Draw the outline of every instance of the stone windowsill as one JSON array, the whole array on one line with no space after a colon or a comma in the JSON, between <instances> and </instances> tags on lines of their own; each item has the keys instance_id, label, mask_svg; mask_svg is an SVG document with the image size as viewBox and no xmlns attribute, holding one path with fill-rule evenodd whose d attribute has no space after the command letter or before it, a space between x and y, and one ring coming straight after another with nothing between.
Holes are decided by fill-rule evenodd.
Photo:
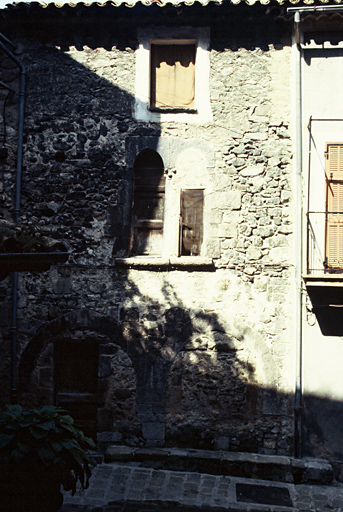
<instances>
[{"instance_id":1,"label":"stone windowsill","mask_svg":"<svg viewBox=\"0 0 343 512\"><path fill-rule=\"evenodd\" d=\"M196 271L214 271L215 269L212 258L196 257L182 257L164 258L144 256L135 256L137 257L121 258L115 258L115 265L118 267L157 271L164 270L168 271L175 270L183 270L187 271L191 270Z\"/></svg>"}]
</instances>

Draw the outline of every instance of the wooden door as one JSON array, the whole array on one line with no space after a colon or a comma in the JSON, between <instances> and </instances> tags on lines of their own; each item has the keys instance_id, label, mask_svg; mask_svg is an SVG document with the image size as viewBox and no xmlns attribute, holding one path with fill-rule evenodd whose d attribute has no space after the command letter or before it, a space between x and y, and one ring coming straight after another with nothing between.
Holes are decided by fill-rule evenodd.
<instances>
[{"instance_id":1,"label":"wooden door","mask_svg":"<svg viewBox=\"0 0 343 512\"><path fill-rule=\"evenodd\" d=\"M67 410L77 423L82 427L85 434L96 440L97 422L97 387L98 365L98 347L97 343L87 342L63 341L54 344L55 384L55 404Z\"/></svg>"},{"instance_id":2,"label":"wooden door","mask_svg":"<svg viewBox=\"0 0 343 512\"><path fill-rule=\"evenodd\" d=\"M185 190L181 190L181 204L180 227L180 256L184 255L197 256L201 255L201 250L203 238L203 190L199 189L189 189Z\"/></svg>"}]
</instances>

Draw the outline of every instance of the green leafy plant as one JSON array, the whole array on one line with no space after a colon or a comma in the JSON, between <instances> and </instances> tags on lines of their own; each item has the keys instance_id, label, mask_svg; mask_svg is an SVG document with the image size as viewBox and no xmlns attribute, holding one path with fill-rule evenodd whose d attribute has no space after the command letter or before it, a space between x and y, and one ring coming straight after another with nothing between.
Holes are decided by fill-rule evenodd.
<instances>
[{"instance_id":1,"label":"green leafy plant","mask_svg":"<svg viewBox=\"0 0 343 512\"><path fill-rule=\"evenodd\" d=\"M90 466L95 465L88 450L96 448L93 440L85 436L80 428L75 424L73 419L62 409L52 406L46 406L40 409L25 409L18 405L7 405L4 411L0 411L0 477L8 472L15 473L17 469L23 469L27 472L36 472L41 470L64 486L64 490L70 490L75 493L78 481L82 488L87 488L91 474Z\"/></svg>"}]
</instances>

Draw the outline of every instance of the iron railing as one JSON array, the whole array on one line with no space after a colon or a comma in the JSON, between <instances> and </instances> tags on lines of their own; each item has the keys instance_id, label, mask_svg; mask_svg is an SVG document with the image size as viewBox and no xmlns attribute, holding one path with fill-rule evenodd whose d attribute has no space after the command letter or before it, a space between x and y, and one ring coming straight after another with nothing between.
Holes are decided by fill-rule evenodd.
<instances>
[{"instance_id":1,"label":"iron railing","mask_svg":"<svg viewBox=\"0 0 343 512\"><path fill-rule=\"evenodd\" d=\"M307 214L307 252L306 271L308 275L332 274L343 273L343 212L331 212L327 211L323 212L309 211ZM338 238L337 250L330 253L328 249L329 242L328 239L328 226L333 227L342 228L342 241Z\"/></svg>"}]
</instances>

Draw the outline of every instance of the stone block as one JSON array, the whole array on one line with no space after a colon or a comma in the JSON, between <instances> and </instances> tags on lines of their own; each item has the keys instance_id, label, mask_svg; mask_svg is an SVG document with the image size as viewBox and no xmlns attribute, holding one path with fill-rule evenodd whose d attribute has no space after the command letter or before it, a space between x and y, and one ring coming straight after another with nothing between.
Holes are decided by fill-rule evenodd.
<instances>
[{"instance_id":1,"label":"stone block","mask_svg":"<svg viewBox=\"0 0 343 512\"><path fill-rule=\"evenodd\" d=\"M214 438L214 450L224 451L228 451L230 447L230 438L226 436L219 436Z\"/></svg>"},{"instance_id":2,"label":"stone block","mask_svg":"<svg viewBox=\"0 0 343 512\"><path fill-rule=\"evenodd\" d=\"M0 303L0 327L5 327L9 324L10 312L10 308L9 304L5 301L4 301Z\"/></svg>"},{"instance_id":3,"label":"stone block","mask_svg":"<svg viewBox=\"0 0 343 512\"><path fill-rule=\"evenodd\" d=\"M70 279L66 278L60 278L53 283L53 291L55 294L62 295L67 294L71 292L71 283Z\"/></svg>"},{"instance_id":4,"label":"stone block","mask_svg":"<svg viewBox=\"0 0 343 512\"><path fill-rule=\"evenodd\" d=\"M146 422L142 424L142 435L146 441L146 445L151 447L152 446L163 446L165 437L165 423L159 422Z\"/></svg>"},{"instance_id":5,"label":"stone block","mask_svg":"<svg viewBox=\"0 0 343 512\"><path fill-rule=\"evenodd\" d=\"M274 390L267 390L267 389L263 391L262 406L262 413L268 415L276 415L280 414L282 406L279 399L277 392Z\"/></svg>"},{"instance_id":6,"label":"stone block","mask_svg":"<svg viewBox=\"0 0 343 512\"><path fill-rule=\"evenodd\" d=\"M291 195L290 191L284 190L281 193L281 202L284 203L288 202L290 200L291 196Z\"/></svg>"},{"instance_id":7,"label":"stone block","mask_svg":"<svg viewBox=\"0 0 343 512\"><path fill-rule=\"evenodd\" d=\"M267 123L269 122L269 118L268 116L260 115L253 115L249 117L249 121L253 122L254 123Z\"/></svg>"},{"instance_id":8,"label":"stone block","mask_svg":"<svg viewBox=\"0 0 343 512\"><path fill-rule=\"evenodd\" d=\"M264 166L262 165L256 165L254 166L249 166L241 170L240 174L245 177L252 177L257 176L263 173L264 171Z\"/></svg>"},{"instance_id":9,"label":"stone block","mask_svg":"<svg viewBox=\"0 0 343 512\"><path fill-rule=\"evenodd\" d=\"M214 238L210 238L206 243L205 256L209 258L220 258L220 242L218 239Z\"/></svg>"},{"instance_id":10,"label":"stone block","mask_svg":"<svg viewBox=\"0 0 343 512\"><path fill-rule=\"evenodd\" d=\"M330 463L326 461L322 460L313 460L309 461L306 461L306 467L303 476L303 483L318 484L325 485L323 484L332 482L333 478L333 469Z\"/></svg>"},{"instance_id":11,"label":"stone block","mask_svg":"<svg viewBox=\"0 0 343 512\"><path fill-rule=\"evenodd\" d=\"M239 210L241 207L242 200L240 191L232 190L225 190L223 191L219 191L213 194L212 201L212 206L217 208L226 209Z\"/></svg>"},{"instance_id":12,"label":"stone block","mask_svg":"<svg viewBox=\"0 0 343 512\"><path fill-rule=\"evenodd\" d=\"M250 260L257 260L261 259L262 255L262 250L256 247L248 247L247 252L247 258Z\"/></svg>"},{"instance_id":13,"label":"stone block","mask_svg":"<svg viewBox=\"0 0 343 512\"><path fill-rule=\"evenodd\" d=\"M39 385L42 387L51 387L53 384L53 377L51 368L41 368L39 374Z\"/></svg>"},{"instance_id":14,"label":"stone block","mask_svg":"<svg viewBox=\"0 0 343 512\"><path fill-rule=\"evenodd\" d=\"M267 133L255 132L250 132L245 134L245 137L251 140L267 140L268 136L268 134Z\"/></svg>"},{"instance_id":15,"label":"stone block","mask_svg":"<svg viewBox=\"0 0 343 512\"><path fill-rule=\"evenodd\" d=\"M135 456L136 460L161 460L165 459L166 455L166 451L164 449L152 448L137 448L135 452Z\"/></svg>"},{"instance_id":16,"label":"stone block","mask_svg":"<svg viewBox=\"0 0 343 512\"><path fill-rule=\"evenodd\" d=\"M221 238L235 238L237 237L237 233L238 227L237 223L222 223L218 228L218 236Z\"/></svg>"},{"instance_id":17,"label":"stone block","mask_svg":"<svg viewBox=\"0 0 343 512\"><path fill-rule=\"evenodd\" d=\"M288 262L289 258L289 251L287 247L275 247L270 250L269 255L269 259L273 262L279 264Z\"/></svg>"},{"instance_id":18,"label":"stone block","mask_svg":"<svg viewBox=\"0 0 343 512\"><path fill-rule=\"evenodd\" d=\"M101 378L110 376L112 372L112 367L111 363L112 359L110 356L105 356L101 355L99 359L99 363L98 376Z\"/></svg>"},{"instance_id":19,"label":"stone block","mask_svg":"<svg viewBox=\"0 0 343 512\"><path fill-rule=\"evenodd\" d=\"M244 134L244 132L240 130L232 128L230 128L229 131L229 136L233 138L234 139L239 139L243 138Z\"/></svg>"},{"instance_id":20,"label":"stone block","mask_svg":"<svg viewBox=\"0 0 343 512\"><path fill-rule=\"evenodd\" d=\"M105 431L103 432L98 432L97 435L97 441L98 445L102 444L103 445L107 445L111 443L118 443L122 442L122 435L119 431L114 432L110 431Z\"/></svg>"},{"instance_id":21,"label":"stone block","mask_svg":"<svg viewBox=\"0 0 343 512\"><path fill-rule=\"evenodd\" d=\"M134 449L130 447L126 446L111 446L107 448L107 449L104 456L104 461L106 462L123 461L127 461L132 460L134 452Z\"/></svg>"}]
</instances>

